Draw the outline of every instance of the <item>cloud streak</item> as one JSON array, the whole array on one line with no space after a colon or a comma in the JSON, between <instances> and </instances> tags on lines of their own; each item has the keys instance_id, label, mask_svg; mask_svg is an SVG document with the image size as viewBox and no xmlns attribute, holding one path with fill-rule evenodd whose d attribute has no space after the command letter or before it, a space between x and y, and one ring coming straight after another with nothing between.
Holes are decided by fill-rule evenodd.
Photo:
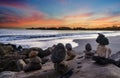
<instances>
[{"instance_id":1,"label":"cloud streak","mask_svg":"<svg viewBox=\"0 0 120 78\"><path fill-rule=\"evenodd\" d=\"M38 25L58 25L63 24L63 21L59 19L48 18L47 16L48 15L40 11L33 9L28 8L28 9L25 13L25 15L23 11L22 10L23 14L18 12L20 9L16 12L16 10L14 10L6 8L0 8L3 10L0 10L0 27L6 26L10 25L8 26L16 27L14 26L18 27L25 26L34 25L32 26L36 25L40 26Z\"/></svg>"},{"instance_id":2,"label":"cloud streak","mask_svg":"<svg viewBox=\"0 0 120 78\"><path fill-rule=\"evenodd\" d=\"M0 4L11 4L12 5L13 4L18 5L16 4L21 5L25 4L29 1L27 0L11 0L13 1L9 0L0 0Z\"/></svg>"},{"instance_id":3,"label":"cloud streak","mask_svg":"<svg viewBox=\"0 0 120 78\"><path fill-rule=\"evenodd\" d=\"M66 19L70 19L79 18L87 18L93 16L93 13L83 13L83 14L71 15L63 17Z\"/></svg>"},{"instance_id":4,"label":"cloud streak","mask_svg":"<svg viewBox=\"0 0 120 78\"><path fill-rule=\"evenodd\" d=\"M92 20L94 21L110 21L116 18L120 17L120 14L112 14L114 15L110 15L103 17Z\"/></svg>"},{"instance_id":5,"label":"cloud streak","mask_svg":"<svg viewBox=\"0 0 120 78\"><path fill-rule=\"evenodd\" d=\"M28 0L11 0L13 1L9 0L0 0L0 6L7 7L11 7L20 9L24 9L31 8L28 3Z\"/></svg>"}]
</instances>

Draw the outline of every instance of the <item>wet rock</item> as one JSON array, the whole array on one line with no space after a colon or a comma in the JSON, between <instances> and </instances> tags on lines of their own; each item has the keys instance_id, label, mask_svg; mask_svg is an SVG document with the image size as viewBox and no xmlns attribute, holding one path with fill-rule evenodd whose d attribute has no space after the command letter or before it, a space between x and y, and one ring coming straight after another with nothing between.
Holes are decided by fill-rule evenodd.
<instances>
[{"instance_id":1,"label":"wet rock","mask_svg":"<svg viewBox=\"0 0 120 78\"><path fill-rule=\"evenodd\" d=\"M51 54L50 50L49 49L49 48L45 50L42 49L37 47L33 47L29 49L30 51L33 50L38 51L38 56L41 58L45 57Z\"/></svg>"},{"instance_id":2,"label":"wet rock","mask_svg":"<svg viewBox=\"0 0 120 78\"><path fill-rule=\"evenodd\" d=\"M0 56L9 55L7 54L13 53L14 49L13 49L12 45L10 45L0 44Z\"/></svg>"},{"instance_id":3,"label":"wet rock","mask_svg":"<svg viewBox=\"0 0 120 78\"><path fill-rule=\"evenodd\" d=\"M57 45L53 51L51 58L52 62L54 63L58 63L62 62L65 58L66 54L65 48L63 44L60 43L58 44Z\"/></svg>"}]
</instances>

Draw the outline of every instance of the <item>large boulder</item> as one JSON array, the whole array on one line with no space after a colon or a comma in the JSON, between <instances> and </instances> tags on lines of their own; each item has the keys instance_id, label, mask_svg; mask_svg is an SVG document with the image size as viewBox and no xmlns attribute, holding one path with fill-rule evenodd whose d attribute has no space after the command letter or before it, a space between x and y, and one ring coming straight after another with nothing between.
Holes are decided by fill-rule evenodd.
<instances>
[{"instance_id":1,"label":"large boulder","mask_svg":"<svg viewBox=\"0 0 120 78\"><path fill-rule=\"evenodd\" d=\"M11 53L13 53L14 50L12 46L10 45L0 45L0 56L7 55Z\"/></svg>"}]
</instances>

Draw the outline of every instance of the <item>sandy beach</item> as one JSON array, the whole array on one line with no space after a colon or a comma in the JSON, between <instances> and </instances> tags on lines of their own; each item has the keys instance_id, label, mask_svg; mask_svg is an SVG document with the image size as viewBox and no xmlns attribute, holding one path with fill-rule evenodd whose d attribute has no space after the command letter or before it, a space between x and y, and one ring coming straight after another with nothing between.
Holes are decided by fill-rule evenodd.
<instances>
[{"instance_id":1,"label":"sandy beach","mask_svg":"<svg viewBox=\"0 0 120 78\"><path fill-rule=\"evenodd\" d=\"M92 45L93 50L96 50L97 45L98 45L95 40L97 39L74 39L73 42L78 43L78 46L73 48L75 49L74 50L78 53L83 52L85 50L85 46L88 42L89 43ZM112 54L113 54L119 51L120 51L120 36L111 36L113 37L108 37L110 45L109 43L108 47L112 50Z\"/></svg>"}]
</instances>

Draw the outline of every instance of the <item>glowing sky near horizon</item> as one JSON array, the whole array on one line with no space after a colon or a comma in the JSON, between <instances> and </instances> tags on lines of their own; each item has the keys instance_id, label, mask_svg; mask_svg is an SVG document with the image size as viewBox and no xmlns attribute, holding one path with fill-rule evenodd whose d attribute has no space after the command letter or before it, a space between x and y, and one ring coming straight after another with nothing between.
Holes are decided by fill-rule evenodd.
<instances>
[{"instance_id":1,"label":"glowing sky near horizon","mask_svg":"<svg viewBox=\"0 0 120 78\"><path fill-rule=\"evenodd\" d=\"M0 0L0 27L16 27L20 28L39 27L58 27L62 26L75 27L83 27L87 28L102 27L112 26L115 25L120 26L120 0Z\"/></svg>"}]
</instances>

